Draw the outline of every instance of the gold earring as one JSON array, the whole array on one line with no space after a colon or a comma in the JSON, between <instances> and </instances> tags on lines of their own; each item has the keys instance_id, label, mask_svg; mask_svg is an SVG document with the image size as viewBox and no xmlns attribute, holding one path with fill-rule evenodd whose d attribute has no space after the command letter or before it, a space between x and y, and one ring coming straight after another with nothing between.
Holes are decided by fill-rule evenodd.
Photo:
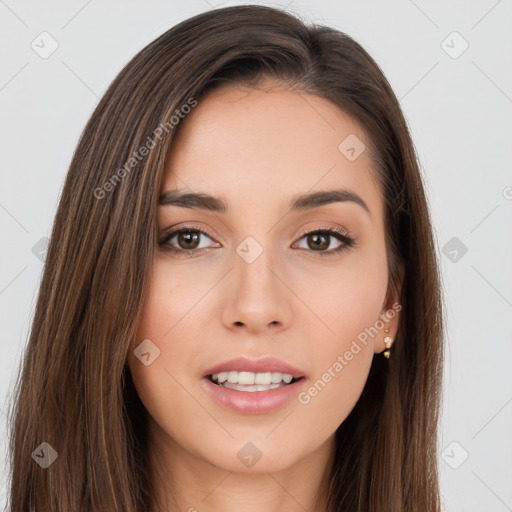
<instances>
[{"instance_id":1,"label":"gold earring","mask_svg":"<svg viewBox=\"0 0 512 512\"><path fill-rule=\"evenodd\" d=\"M393 341L393 339L388 336L387 335L384 339L384 342L387 350L384 351L383 354L387 359L389 359L390 353L390 349L392 345ZM383 330L387 333L389 333L389 329L387 329Z\"/></svg>"}]
</instances>

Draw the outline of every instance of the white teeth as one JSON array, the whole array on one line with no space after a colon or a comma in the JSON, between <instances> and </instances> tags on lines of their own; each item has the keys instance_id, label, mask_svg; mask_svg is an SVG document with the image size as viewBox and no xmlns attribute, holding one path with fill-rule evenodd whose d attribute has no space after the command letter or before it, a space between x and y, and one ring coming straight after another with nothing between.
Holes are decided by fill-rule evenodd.
<instances>
[{"instance_id":1,"label":"white teeth","mask_svg":"<svg viewBox=\"0 0 512 512\"><path fill-rule=\"evenodd\" d=\"M254 379L254 384L259 385L267 385L272 383L272 376L271 372L266 372L264 373L256 373ZM281 381L279 381L275 383L279 383Z\"/></svg>"},{"instance_id":2,"label":"white teeth","mask_svg":"<svg viewBox=\"0 0 512 512\"><path fill-rule=\"evenodd\" d=\"M265 385L278 384L284 381L284 383L288 384L292 381L293 377L291 374L285 374L278 372L267 372L261 373L230 371L228 372L221 372L212 375L212 379L220 384L226 383L244 385L248 386L255 385Z\"/></svg>"},{"instance_id":3,"label":"white teeth","mask_svg":"<svg viewBox=\"0 0 512 512\"><path fill-rule=\"evenodd\" d=\"M287 385L283 382L278 384L260 385L247 385L235 384L224 382L221 386L231 389L247 392L266 391L277 388L282 387Z\"/></svg>"}]
</instances>

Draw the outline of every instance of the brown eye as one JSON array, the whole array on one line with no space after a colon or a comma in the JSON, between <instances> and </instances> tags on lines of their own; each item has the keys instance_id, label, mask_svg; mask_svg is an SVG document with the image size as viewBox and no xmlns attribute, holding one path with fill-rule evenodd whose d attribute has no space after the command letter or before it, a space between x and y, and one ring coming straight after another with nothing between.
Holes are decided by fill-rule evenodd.
<instances>
[{"instance_id":1,"label":"brown eye","mask_svg":"<svg viewBox=\"0 0 512 512\"><path fill-rule=\"evenodd\" d=\"M323 228L308 232L302 235L301 240L305 238L306 247L299 247L300 249L304 249L318 253L319 256L328 256L335 255L350 248L355 246L356 240L348 234L333 228ZM338 246L327 250L331 244L331 239L335 239L339 242Z\"/></svg>"},{"instance_id":2,"label":"brown eye","mask_svg":"<svg viewBox=\"0 0 512 512\"><path fill-rule=\"evenodd\" d=\"M201 235L196 231L182 231L177 233L177 242L180 248L185 250L196 249L199 244L199 240Z\"/></svg>"},{"instance_id":3,"label":"brown eye","mask_svg":"<svg viewBox=\"0 0 512 512\"><path fill-rule=\"evenodd\" d=\"M315 233L307 235L307 242L309 247L313 250L324 250L328 248L330 244L329 236L321 233Z\"/></svg>"},{"instance_id":4,"label":"brown eye","mask_svg":"<svg viewBox=\"0 0 512 512\"><path fill-rule=\"evenodd\" d=\"M199 255L205 249L212 247L212 244L204 244L204 240L212 240L208 234L200 229L191 227L182 227L181 229L177 229L169 232L164 235L163 239L159 241L159 246L177 256L181 255L185 256ZM216 243L215 247L220 247L220 244Z\"/></svg>"}]
</instances>

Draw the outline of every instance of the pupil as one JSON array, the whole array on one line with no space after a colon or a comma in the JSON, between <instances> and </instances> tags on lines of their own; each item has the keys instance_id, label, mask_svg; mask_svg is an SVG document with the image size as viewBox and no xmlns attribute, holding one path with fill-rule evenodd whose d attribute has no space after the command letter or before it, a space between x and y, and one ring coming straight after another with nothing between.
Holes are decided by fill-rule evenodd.
<instances>
[{"instance_id":1,"label":"pupil","mask_svg":"<svg viewBox=\"0 0 512 512\"><path fill-rule=\"evenodd\" d=\"M189 232L183 232L179 234L179 244L181 245L185 245L186 247L184 248L192 249L196 247L197 247L198 242L199 238L199 234L197 233L192 232L188 231ZM188 246L186 245L191 243L191 239L193 239L192 246L193 247L187 247Z\"/></svg>"},{"instance_id":2,"label":"pupil","mask_svg":"<svg viewBox=\"0 0 512 512\"><path fill-rule=\"evenodd\" d=\"M312 246L313 250L317 250L318 248L323 249L324 249L328 248L329 244L327 240L327 236L323 234L313 234L308 237L308 243L310 240L314 240L314 244L316 244L317 245L313 247ZM325 243L321 244L323 243L318 244L317 242L319 237L323 238Z\"/></svg>"}]
</instances>

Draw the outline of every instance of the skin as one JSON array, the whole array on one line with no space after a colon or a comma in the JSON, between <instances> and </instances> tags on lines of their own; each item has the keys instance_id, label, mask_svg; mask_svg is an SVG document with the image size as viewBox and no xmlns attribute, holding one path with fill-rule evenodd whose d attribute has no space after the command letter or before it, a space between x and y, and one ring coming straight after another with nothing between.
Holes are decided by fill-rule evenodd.
<instances>
[{"instance_id":1,"label":"skin","mask_svg":"<svg viewBox=\"0 0 512 512\"><path fill-rule=\"evenodd\" d=\"M284 360L308 374L307 389L343 355L361 332L373 325L398 301L398 296L388 292L388 272L384 233L384 205L380 191L370 173L371 161L367 150L351 162L337 147L351 133L365 143L365 134L355 121L326 100L267 81L256 89L226 84L210 93L181 121L180 130L169 155L167 173L160 193L176 189L185 192L201 192L225 199L229 210L223 213L173 206L158 206L159 241L171 227L178 230L186 223L209 234L201 236L195 257L179 256L158 247L149 291L133 348L148 337L160 350L160 355L147 367L131 354L129 364L138 393L149 414L151 476L163 475L156 492L163 511L280 511L313 510L316 492L324 492L322 478L332 462L335 431L352 410L365 385L374 354L385 350L384 336L395 337L399 318L398 312L375 337L369 336L366 344L306 405L294 399L276 412L253 415L237 413L223 408L208 395L200 381L205 369L239 355L255 358L271 355ZM354 202L337 202L301 212L289 212L288 201L297 194L345 188L359 195L368 206L370 213ZM332 256L321 256L313 240L302 234L326 226L348 231L358 244ZM248 264L235 250L250 235L264 248L261 256ZM251 469L243 465L236 454L248 441L255 444L263 456ZM332 235L319 242L325 253L344 244ZM176 236L170 244L185 251L188 246ZM176 501L168 494L172 482Z\"/></svg>"}]
</instances>

